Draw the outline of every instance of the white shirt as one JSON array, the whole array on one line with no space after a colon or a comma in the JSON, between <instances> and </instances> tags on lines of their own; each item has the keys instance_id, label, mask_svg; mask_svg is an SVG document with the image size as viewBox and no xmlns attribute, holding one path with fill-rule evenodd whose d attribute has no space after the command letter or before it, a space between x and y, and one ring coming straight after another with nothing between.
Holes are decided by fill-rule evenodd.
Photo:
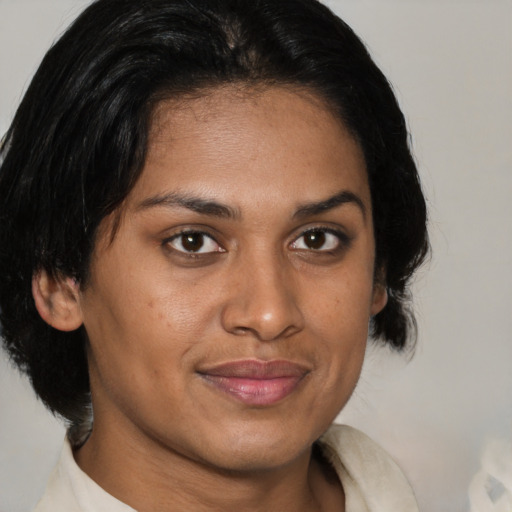
<instances>
[{"instance_id":1,"label":"white shirt","mask_svg":"<svg viewBox=\"0 0 512 512\"><path fill-rule=\"evenodd\" d=\"M418 507L412 490L400 469L387 453L363 433L349 426L333 425L320 440L323 452L338 474L344 490L346 512L418 512ZM44 495L33 512L137 512L132 508L121 502L106 492L80 469L74 460L69 442L66 442L59 461L50 478Z\"/></svg>"}]
</instances>

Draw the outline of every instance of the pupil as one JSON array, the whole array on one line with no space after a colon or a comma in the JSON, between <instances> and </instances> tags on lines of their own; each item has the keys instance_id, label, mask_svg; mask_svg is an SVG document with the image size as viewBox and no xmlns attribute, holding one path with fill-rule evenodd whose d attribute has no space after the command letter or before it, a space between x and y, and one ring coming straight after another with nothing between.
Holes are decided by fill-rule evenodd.
<instances>
[{"instance_id":1,"label":"pupil","mask_svg":"<svg viewBox=\"0 0 512 512\"><path fill-rule=\"evenodd\" d=\"M306 234L305 238L305 242L308 247L312 249L320 249L325 243L325 233L321 232L311 232Z\"/></svg>"},{"instance_id":2,"label":"pupil","mask_svg":"<svg viewBox=\"0 0 512 512\"><path fill-rule=\"evenodd\" d=\"M202 234L187 234L182 237L182 244L185 250L192 252L197 252L203 246L204 240Z\"/></svg>"}]
</instances>

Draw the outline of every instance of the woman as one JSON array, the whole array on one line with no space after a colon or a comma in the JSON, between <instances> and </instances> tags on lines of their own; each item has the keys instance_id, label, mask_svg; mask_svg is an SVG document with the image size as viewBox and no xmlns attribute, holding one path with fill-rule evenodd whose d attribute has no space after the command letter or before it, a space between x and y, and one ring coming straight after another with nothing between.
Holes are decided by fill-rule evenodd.
<instances>
[{"instance_id":1,"label":"woman","mask_svg":"<svg viewBox=\"0 0 512 512\"><path fill-rule=\"evenodd\" d=\"M351 29L315 0L250 1L246 0L99 0L89 7L46 55L5 138L0 176L1 308L5 345L49 409L70 422L69 439L37 511L58 510L181 510L416 511L413 493L393 461L360 432L330 425L349 398L359 377L368 334L401 350L411 337L412 317L408 312L407 283L427 252L425 203L408 145L405 122L389 85Z\"/></svg>"}]
</instances>

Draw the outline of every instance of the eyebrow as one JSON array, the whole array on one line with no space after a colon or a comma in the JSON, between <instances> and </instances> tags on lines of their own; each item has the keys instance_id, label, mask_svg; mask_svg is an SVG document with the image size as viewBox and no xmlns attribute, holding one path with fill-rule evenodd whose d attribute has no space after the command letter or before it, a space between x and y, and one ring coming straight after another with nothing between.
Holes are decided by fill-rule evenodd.
<instances>
[{"instance_id":1,"label":"eyebrow","mask_svg":"<svg viewBox=\"0 0 512 512\"><path fill-rule=\"evenodd\" d=\"M143 210L160 206L173 208L174 207L179 207L188 209L197 213L209 216L231 219L241 219L241 214L238 209L216 201L199 197L172 192L167 194L150 197L144 200L137 206L137 210ZM366 208L360 197L353 193L345 190L338 193L324 200L316 202L306 203L298 207L292 217L300 219L320 214L345 204L354 204L360 209L364 218L366 219Z\"/></svg>"},{"instance_id":2,"label":"eyebrow","mask_svg":"<svg viewBox=\"0 0 512 512\"><path fill-rule=\"evenodd\" d=\"M367 210L364 203L361 198L352 192L344 190L322 201L307 203L299 207L294 214L294 218L304 218L320 214L345 204L354 204L360 209L364 219L366 219Z\"/></svg>"},{"instance_id":3,"label":"eyebrow","mask_svg":"<svg viewBox=\"0 0 512 512\"><path fill-rule=\"evenodd\" d=\"M185 208L204 215L222 218L226 218L237 219L241 217L239 210L226 205L209 199L203 198L171 192L166 194L148 198L142 201L137 207L137 209L147 209L158 206L171 207L178 207Z\"/></svg>"}]
</instances>

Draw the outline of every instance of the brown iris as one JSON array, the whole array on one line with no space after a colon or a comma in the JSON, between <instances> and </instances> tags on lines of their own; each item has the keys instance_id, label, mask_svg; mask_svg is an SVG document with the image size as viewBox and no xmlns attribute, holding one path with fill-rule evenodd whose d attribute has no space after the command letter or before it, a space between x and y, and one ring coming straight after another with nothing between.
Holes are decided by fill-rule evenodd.
<instances>
[{"instance_id":1,"label":"brown iris","mask_svg":"<svg viewBox=\"0 0 512 512\"><path fill-rule=\"evenodd\" d=\"M200 250L204 244L204 236L200 233L188 233L182 235L182 245L185 250L191 252L196 252Z\"/></svg>"},{"instance_id":2,"label":"brown iris","mask_svg":"<svg viewBox=\"0 0 512 512\"><path fill-rule=\"evenodd\" d=\"M324 245L326 240L326 236L324 232L320 231L311 231L304 234L304 242L307 247L311 249L317 250L321 249Z\"/></svg>"}]
</instances>

